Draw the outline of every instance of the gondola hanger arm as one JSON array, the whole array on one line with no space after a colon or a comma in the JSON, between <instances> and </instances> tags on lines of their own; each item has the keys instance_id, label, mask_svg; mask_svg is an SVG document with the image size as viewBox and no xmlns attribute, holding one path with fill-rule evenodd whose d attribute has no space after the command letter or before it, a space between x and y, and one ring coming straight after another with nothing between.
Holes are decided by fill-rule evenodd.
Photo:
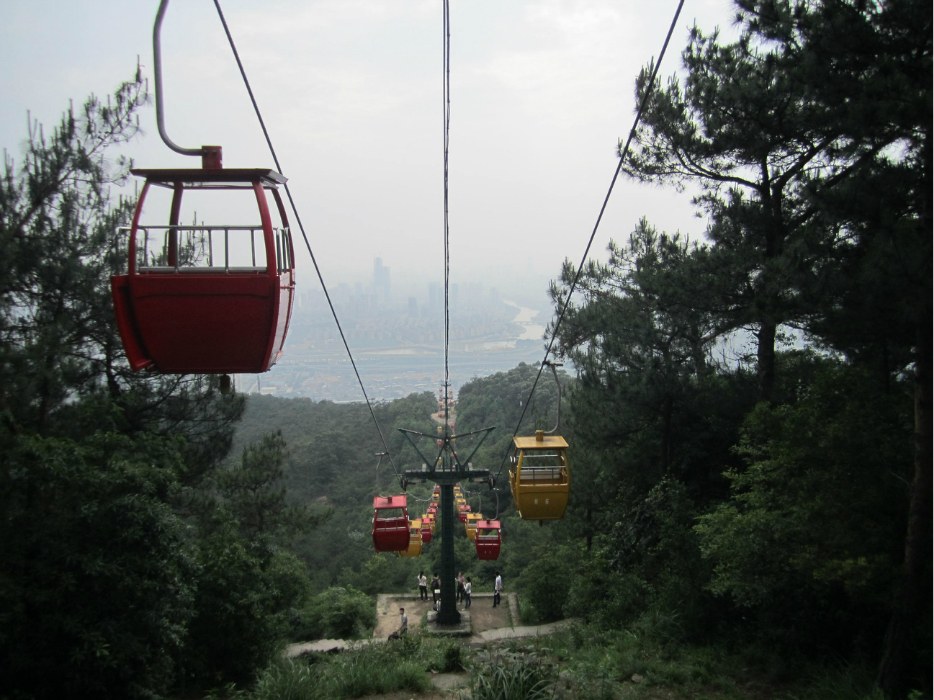
<instances>
[{"instance_id":1,"label":"gondola hanger arm","mask_svg":"<svg viewBox=\"0 0 934 700\"><path fill-rule=\"evenodd\" d=\"M563 367L563 363L552 362L545 360L542 364L550 366L556 383L558 395L557 410L557 418L555 426L551 431L543 431L547 434L555 434L557 431L560 424L561 410L561 386L558 377L556 367Z\"/></svg>"},{"instance_id":2,"label":"gondola hanger arm","mask_svg":"<svg viewBox=\"0 0 934 700\"><path fill-rule=\"evenodd\" d=\"M202 157L202 169L222 169L222 147L218 145L205 145L198 148L187 148L177 145L167 134L164 123L164 111L163 88L161 61L161 28L163 19L168 6L169 0L161 0L154 25L153 40L155 97L157 125L160 136L165 144L172 150L182 155Z\"/></svg>"}]
</instances>

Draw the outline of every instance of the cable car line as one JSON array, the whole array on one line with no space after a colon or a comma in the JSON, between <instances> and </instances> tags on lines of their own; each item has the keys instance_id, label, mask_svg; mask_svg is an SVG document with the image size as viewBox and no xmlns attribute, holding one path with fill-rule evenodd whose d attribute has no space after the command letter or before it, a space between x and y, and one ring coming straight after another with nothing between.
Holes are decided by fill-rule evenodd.
<instances>
[{"instance_id":1,"label":"cable car line","mask_svg":"<svg viewBox=\"0 0 934 700\"><path fill-rule=\"evenodd\" d=\"M545 355L523 408L512 437L515 439L545 366L549 365L548 358L552 351L557 334L579 280L609 200L628 152L632 140L649 98L666 51L683 6L685 0L680 0L649 82L624 146L620 151L619 161L577 271L554 327ZM509 456L510 444L506 450L496 478L498 479Z\"/></svg>"},{"instance_id":2,"label":"cable car line","mask_svg":"<svg viewBox=\"0 0 934 700\"><path fill-rule=\"evenodd\" d=\"M379 471L381 463L383 457L388 456L388 453L383 452L379 453L376 453L373 455L378 457L375 473L375 490L377 496L382 496L379 487Z\"/></svg>"},{"instance_id":3,"label":"cable car line","mask_svg":"<svg viewBox=\"0 0 934 700\"><path fill-rule=\"evenodd\" d=\"M563 302L543 359L513 434L514 442L545 366L554 364L548 362L548 357L552 354L557 335L578 283L610 197L617 181L634 135L654 86L659 70L684 3L680 0L649 82L624 146L620 150L620 158L573 281ZM450 24L448 0L443 1L443 112L444 134L444 335L444 385L446 390L450 383L449 349L450 329L450 299L449 192L448 187L450 108ZM331 299L289 188L285 183L284 188L346 351L383 446L395 474L405 489L405 480L398 470L392 457ZM218 0L214 2L273 159L280 173L281 167L241 60ZM446 400L444 431L447 435L450 409ZM501 474L509 455L507 447L496 478Z\"/></svg>"},{"instance_id":4,"label":"cable car line","mask_svg":"<svg viewBox=\"0 0 934 700\"><path fill-rule=\"evenodd\" d=\"M444 232L443 236L444 240L444 391L447 392L450 384L449 369L449 334L450 323L449 300L450 257L449 242L449 200L448 187L449 153L450 103L450 23L449 4L448 0L443 1L443 69L444 153ZM449 423L449 402L445 395L445 416L444 427L447 434Z\"/></svg>"},{"instance_id":5,"label":"cable car line","mask_svg":"<svg viewBox=\"0 0 934 700\"><path fill-rule=\"evenodd\" d=\"M287 183L283 183L284 188L294 215L328 304L344 345L371 416L375 425L385 452L388 457L395 475L402 483L402 477L395 464L376 416L359 372L318 264L311 247L295 203ZM222 11L219 0L213 0L216 8L256 114L277 170L281 173L282 169L257 102L248 79L233 38Z\"/></svg>"}]
</instances>

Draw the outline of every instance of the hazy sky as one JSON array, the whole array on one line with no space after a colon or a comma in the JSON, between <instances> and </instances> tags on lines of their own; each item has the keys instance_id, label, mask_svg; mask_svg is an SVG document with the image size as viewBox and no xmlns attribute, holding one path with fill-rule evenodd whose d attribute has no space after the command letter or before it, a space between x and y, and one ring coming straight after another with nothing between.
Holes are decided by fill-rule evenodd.
<instances>
[{"instance_id":1,"label":"hazy sky","mask_svg":"<svg viewBox=\"0 0 934 700\"><path fill-rule=\"evenodd\" d=\"M489 285L509 279L543 288L541 278L556 275L563 258L580 259L615 169L617 140L626 136L634 115L633 84L640 67L659 52L677 0L451 0L450 222L452 279L463 282L475 275ZM442 0L223 0L222 5L327 284L370 278L375 255L391 268L395 287L409 274L427 282L442 279ZM152 76L152 27L158 0L0 0L0 145L18 160L26 134L27 112L51 128L71 98L78 107L89 93L105 94L133 75L138 55L147 78ZM184 147L221 143L228 167L269 167L273 165L211 0L172 0L162 27L166 125L170 138ZM642 215L661 229L699 235L705 224L694 217L689 195L619 180L593 250L601 255L609 238L623 239ZM732 9L729 0L687 0L661 71L666 77L677 70L690 26L731 29ZM159 140L152 106L141 115L146 135L126 150L140 167L197 167L197 161L171 152ZM299 252L300 285L318 286L304 252Z\"/></svg>"}]
</instances>

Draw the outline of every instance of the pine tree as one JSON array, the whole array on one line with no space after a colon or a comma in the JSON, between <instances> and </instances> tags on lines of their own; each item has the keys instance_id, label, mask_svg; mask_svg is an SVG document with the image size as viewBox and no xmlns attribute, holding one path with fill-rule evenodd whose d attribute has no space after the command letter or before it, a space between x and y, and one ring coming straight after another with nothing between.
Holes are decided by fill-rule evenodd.
<instances>
[{"instance_id":1,"label":"pine tree","mask_svg":"<svg viewBox=\"0 0 934 700\"><path fill-rule=\"evenodd\" d=\"M930 637L929 614L918 614L929 601L931 575L931 250L932 9L930 3L913 0L861 1L737 0L741 39L726 47L694 28L684 59L687 75L683 87L673 79L666 88L654 88L635 154L625 170L645 181L701 185L697 204L710 216L711 262L719 262L724 281L723 308L737 327L748 325L756 329L761 397L773 398L775 329L780 323L806 330L817 343L832 348L888 378L904 372L915 379L915 469L909 497L903 583L896 601L878 679L889 698L906 694L910 677L929 664ZM640 94L648 80L644 70L636 86Z\"/></svg>"},{"instance_id":2,"label":"pine tree","mask_svg":"<svg viewBox=\"0 0 934 700\"><path fill-rule=\"evenodd\" d=\"M839 234L831 241L822 270L811 281L821 308L809 328L827 344L883 373L909 372L914 381L915 423L914 475L909 496L904 568L877 680L889 698L906 695L911 677L930 665L930 623L932 484L931 446L932 322L932 179L931 144L932 6L927 2L912 0L813 3L742 0L738 3L752 29L803 57L808 68L801 81L812 102L830 107L845 104L835 115L847 140L854 144L887 141L895 146L879 153L844 186L815 198Z\"/></svg>"},{"instance_id":3,"label":"pine tree","mask_svg":"<svg viewBox=\"0 0 934 700\"><path fill-rule=\"evenodd\" d=\"M579 379L570 395L570 408L578 444L586 453L578 461L571 509L579 512L588 524L586 535L608 530L611 504L622 494L625 501L639 502L660 480L670 476L707 491L709 476L718 474L735 430L714 428L712 419L722 411L738 410L735 422L751 400L727 401L712 350L725 322L717 313L699 308L702 295L708 295L712 280L706 273L708 251L677 235L660 234L643 219L624 246L611 243L608 264L592 262L584 269L577 287L579 294L567 309L558 336L557 354L569 358L579 372ZM563 303L577 271L567 263L559 283L552 284L551 295L557 306Z\"/></svg>"},{"instance_id":4,"label":"pine tree","mask_svg":"<svg viewBox=\"0 0 934 700\"><path fill-rule=\"evenodd\" d=\"M851 140L835 116L838 107L816 102L802 82L808 59L785 44L768 43L749 22L736 42L722 45L717 32L708 36L695 26L683 55L686 76L683 85L673 77L666 86L654 86L635 140L635 148L622 169L634 179L680 187L692 182L702 189L694 202L710 219L707 235L713 243L711 262L719 264L721 310L733 329L748 328L756 333L760 397L771 400L775 377L775 348L780 325L800 326L809 311L795 292L797 276L815 262L815 244L828 234L821 208L814 203L814 194L837 187L894 140L894 135L883 133L869 140ZM652 65L643 69L636 83L638 101L648 88Z\"/></svg>"}]
</instances>

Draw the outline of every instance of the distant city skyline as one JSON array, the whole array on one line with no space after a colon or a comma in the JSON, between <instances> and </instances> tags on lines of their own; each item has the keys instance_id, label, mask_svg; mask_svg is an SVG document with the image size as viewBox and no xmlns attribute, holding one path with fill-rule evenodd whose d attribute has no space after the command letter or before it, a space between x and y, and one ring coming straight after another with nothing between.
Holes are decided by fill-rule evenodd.
<instances>
[{"instance_id":1,"label":"distant city skyline","mask_svg":"<svg viewBox=\"0 0 934 700\"><path fill-rule=\"evenodd\" d=\"M421 391L436 391L443 380L443 318L431 309L422 306L414 317L407 299L390 307L377 307L375 294L341 285L333 298L343 328L371 400L390 400ZM239 375L236 380L240 392L335 401L362 401L363 397L322 295L309 294L294 311L283 357L270 371L262 375ZM511 369L521 362L538 363L543 357L543 343L540 339L549 312L519 306L509 301L490 302L489 292L476 283L472 289L481 291L481 297L465 299L463 312L452 316L449 364L454 391L471 379Z\"/></svg>"}]
</instances>

